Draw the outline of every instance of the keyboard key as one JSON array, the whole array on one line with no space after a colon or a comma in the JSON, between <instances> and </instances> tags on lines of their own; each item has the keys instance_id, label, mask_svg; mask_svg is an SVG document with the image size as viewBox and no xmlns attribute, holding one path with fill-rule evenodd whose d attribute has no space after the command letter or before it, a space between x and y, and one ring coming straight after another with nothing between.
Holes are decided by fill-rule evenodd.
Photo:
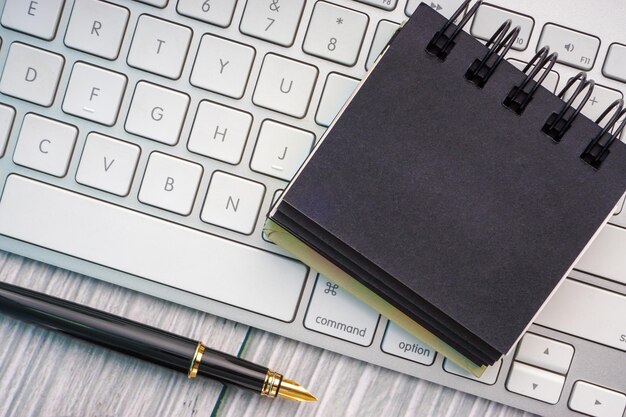
<instances>
[{"instance_id":1,"label":"keyboard key","mask_svg":"<svg viewBox=\"0 0 626 417\"><path fill-rule=\"evenodd\" d=\"M304 117L307 111L318 74L316 67L292 60L273 54L269 54L265 57L253 96L254 104L292 116L300 118Z\"/></svg>"},{"instance_id":2,"label":"keyboard key","mask_svg":"<svg viewBox=\"0 0 626 417\"><path fill-rule=\"evenodd\" d=\"M380 316L376 311L321 275L318 276L306 314L304 324L306 328L364 346L369 346L372 342Z\"/></svg>"},{"instance_id":3,"label":"keyboard key","mask_svg":"<svg viewBox=\"0 0 626 417\"><path fill-rule=\"evenodd\" d=\"M528 47L528 42L531 36L534 25L534 21L531 17L510 11L491 5L483 4L478 9L471 26L471 34L480 39L489 40L498 29L507 19L511 19L511 28L520 26L520 31L518 36L511 49L524 50Z\"/></svg>"},{"instance_id":4,"label":"keyboard key","mask_svg":"<svg viewBox=\"0 0 626 417\"><path fill-rule=\"evenodd\" d=\"M0 233L18 239L121 271L237 307L284 321L293 320L308 269L301 263L225 239L171 223L157 218L11 174L7 180L0 203ZM280 302L267 302L275 299L280 292Z\"/></svg>"},{"instance_id":5,"label":"keyboard key","mask_svg":"<svg viewBox=\"0 0 626 417\"><path fill-rule=\"evenodd\" d=\"M600 232L579 260L574 269L576 269L626 284L626 231L622 228L611 225L606 225Z\"/></svg>"},{"instance_id":6,"label":"keyboard key","mask_svg":"<svg viewBox=\"0 0 626 417\"><path fill-rule=\"evenodd\" d=\"M0 104L0 156L1 158L4 154L8 140L10 135L14 120L15 116L15 109L11 107L6 105Z\"/></svg>"},{"instance_id":7,"label":"keyboard key","mask_svg":"<svg viewBox=\"0 0 626 417\"><path fill-rule=\"evenodd\" d=\"M460 367L453 362L447 359L444 360L443 369L447 372L453 374L472 380L488 385L493 385L497 380L502 363L502 360L500 360L493 365L488 367L481 376L482 377L477 377L464 369Z\"/></svg>"},{"instance_id":8,"label":"keyboard key","mask_svg":"<svg viewBox=\"0 0 626 417\"><path fill-rule=\"evenodd\" d=\"M625 196L622 196L615 208L613 215L609 220L609 223L612 224L624 227L626 227L626 209ZM621 140L626 143L626 135L622 135Z\"/></svg>"},{"instance_id":9,"label":"keyboard key","mask_svg":"<svg viewBox=\"0 0 626 417\"><path fill-rule=\"evenodd\" d=\"M600 85L596 84L591 96L583 108L582 113L592 120L595 121L615 100L622 99L623 95L620 91L611 89ZM574 101L574 105L577 106L585 96L586 90ZM572 87L565 97L566 99L570 99L576 87ZM611 118L608 114L604 121L605 122Z\"/></svg>"},{"instance_id":10,"label":"keyboard key","mask_svg":"<svg viewBox=\"0 0 626 417\"><path fill-rule=\"evenodd\" d=\"M163 8L167 5L168 1L169 0L134 0L139 2L151 5L156 7Z\"/></svg>"},{"instance_id":11,"label":"keyboard key","mask_svg":"<svg viewBox=\"0 0 626 417\"><path fill-rule=\"evenodd\" d=\"M206 34L202 37L190 79L192 85L237 99L243 96L255 56L255 50L249 46L234 42L211 35Z\"/></svg>"},{"instance_id":12,"label":"keyboard key","mask_svg":"<svg viewBox=\"0 0 626 417\"><path fill-rule=\"evenodd\" d=\"M392 37L400 26L399 24L385 20L381 20L378 24L369 53L365 67L368 71L374 62L383 51Z\"/></svg>"},{"instance_id":13,"label":"keyboard key","mask_svg":"<svg viewBox=\"0 0 626 417\"><path fill-rule=\"evenodd\" d=\"M329 126L358 85L360 81L335 73L331 73L327 78L317 111L315 121L322 126Z\"/></svg>"},{"instance_id":14,"label":"keyboard key","mask_svg":"<svg viewBox=\"0 0 626 417\"><path fill-rule=\"evenodd\" d=\"M153 84L141 81L137 84L127 118L125 128L128 132L170 145L174 145L178 142L189 104L190 99L188 95Z\"/></svg>"},{"instance_id":15,"label":"keyboard key","mask_svg":"<svg viewBox=\"0 0 626 417\"><path fill-rule=\"evenodd\" d=\"M202 101L199 106L189 138L188 149L193 152L232 164L238 164L241 160L243 152L253 120L252 116L248 113L207 101Z\"/></svg>"},{"instance_id":16,"label":"keyboard key","mask_svg":"<svg viewBox=\"0 0 626 417\"><path fill-rule=\"evenodd\" d=\"M545 24L537 47L537 51L544 46L549 46L552 52L558 52L558 62L583 70L589 70L594 66L596 57L600 44L600 40L594 36L553 24Z\"/></svg>"},{"instance_id":17,"label":"keyboard key","mask_svg":"<svg viewBox=\"0 0 626 417\"><path fill-rule=\"evenodd\" d=\"M530 333L526 333L521 340L518 346L515 360L561 374L567 373L575 351L571 345Z\"/></svg>"},{"instance_id":18,"label":"keyboard key","mask_svg":"<svg viewBox=\"0 0 626 417\"><path fill-rule=\"evenodd\" d=\"M293 44L298 27L303 11L305 0L248 0L245 9L240 26L240 31L245 34L255 37L283 46L289 47Z\"/></svg>"},{"instance_id":19,"label":"keyboard key","mask_svg":"<svg viewBox=\"0 0 626 417\"><path fill-rule=\"evenodd\" d=\"M180 77L191 39L192 33L189 28L143 14L138 21L127 60L128 65L172 79L176 79Z\"/></svg>"},{"instance_id":20,"label":"keyboard key","mask_svg":"<svg viewBox=\"0 0 626 417\"><path fill-rule=\"evenodd\" d=\"M65 38L65 44L69 47L111 60L116 59L118 56L129 18L129 12L126 8L120 7L99 0L75 0Z\"/></svg>"},{"instance_id":21,"label":"keyboard key","mask_svg":"<svg viewBox=\"0 0 626 417\"><path fill-rule=\"evenodd\" d=\"M397 0L356 0L362 3L368 4L385 10L392 10L396 7L397 3Z\"/></svg>"},{"instance_id":22,"label":"keyboard key","mask_svg":"<svg viewBox=\"0 0 626 417\"><path fill-rule=\"evenodd\" d=\"M231 23L237 0L178 0L177 9L178 13L190 17L221 27L228 27Z\"/></svg>"},{"instance_id":23,"label":"keyboard key","mask_svg":"<svg viewBox=\"0 0 626 417\"><path fill-rule=\"evenodd\" d=\"M626 408L626 395L621 393L582 381L576 381L571 394L568 405L570 409L588 415L596 417L622 417Z\"/></svg>"},{"instance_id":24,"label":"keyboard key","mask_svg":"<svg viewBox=\"0 0 626 417\"><path fill-rule=\"evenodd\" d=\"M439 0L437 1L425 2L432 8L437 11L445 17L450 18L459 7L460 7L464 0ZM405 14L410 17L419 4L423 2L423 0L408 0L405 10ZM455 20L455 23L458 23L459 19L464 15L462 13L461 16Z\"/></svg>"},{"instance_id":25,"label":"keyboard key","mask_svg":"<svg viewBox=\"0 0 626 417\"><path fill-rule=\"evenodd\" d=\"M201 214L201 219L205 222L249 235L253 232L265 193L265 188L262 184L224 173L217 170L212 176L208 191Z\"/></svg>"},{"instance_id":26,"label":"keyboard key","mask_svg":"<svg viewBox=\"0 0 626 417\"><path fill-rule=\"evenodd\" d=\"M196 195L203 170L200 165L154 151L150 156L138 197L141 202L183 215L188 215L191 211Z\"/></svg>"},{"instance_id":27,"label":"keyboard key","mask_svg":"<svg viewBox=\"0 0 626 417\"><path fill-rule=\"evenodd\" d=\"M76 182L121 196L128 195L135 172L141 149L138 146L96 133L90 133L87 137L76 176Z\"/></svg>"},{"instance_id":28,"label":"keyboard key","mask_svg":"<svg viewBox=\"0 0 626 417\"><path fill-rule=\"evenodd\" d=\"M506 388L510 391L548 403L555 404L558 402L565 380L564 376L543 370L518 362L513 362L506 384Z\"/></svg>"},{"instance_id":29,"label":"keyboard key","mask_svg":"<svg viewBox=\"0 0 626 417\"><path fill-rule=\"evenodd\" d=\"M613 217L609 219L609 222L615 224L621 224L619 223L620 222L616 223L613 221L617 218L614 216L618 216L624 212L624 205L626 197L626 195L622 196L622 197L614 208Z\"/></svg>"},{"instance_id":30,"label":"keyboard key","mask_svg":"<svg viewBox=\"0 0 626 417\"><path fill-rule=\"evenodd\" d=\"M557 89L559 82L560 78L559 73L552 69L544 81L542 85L550 91L557 94ZM521 61L515 59L509 59L510 63L522 71L528 63ZM531 68L531 72L534 67L534 64Z\"/></svg>"},{"instance_id":31,"label":"keyboard key","mask_svg":"<svg viewBox=\"0 0 626 417\"><path fill-rule=\"evenodd\" d=\"M3 26L37 37L48 40L54 39L56 32L59 20L64 4L64 0L47 0L43 1L27 0L6 0L1 20Z\"/></svg>"},{"instance_id":32,"label":"keyboard key","mask_svg":"<svg viewBox=\"0 0 626 417\"><path fill-rule=\"evenodd\" d=\"M535 322L540 325L618 349L626 352L626 333L625 329L626 311L626 296L614 293L575 281L566 279L542 310Z\"/></svg>"},{"instance_id":33,"label":"keyboard key","mask_svg":"<svg viewBox=\"0 0 626 417\"><path fill-rule=\"evenodd\" d=\"M127 80L124 75L97 67L77 62L72 71L62 107L64 112L109 126L115 125L126 86Z\"/></svg>"},{"instance_id":34,"label":"keyboard key","mask_svg":"<svg viewBox=\"0 0 626 417\"><path fill-rule=\"evenodd\" d=\"M365 14L321 1L316 3L309 25L303 47L306 53L346 65L351 67L356 63L368 22L368 18Z\"/></svg>"},{"instance_id":35,"label":"keyboard key","mask_svg":"<svg viewBox=\"0 0 626 417\"><path fill-rule=\"evenodd\" d=\"M433 364L437 353L429 346L399 326L390 321L387 325L383 340L381 346L383 352L429 366Z\"/></svg>"},{"instance_id":36,"label":"keyboard key","mask_svg":"<svg viewBox=\"0 0 626 417\"><path fill-rule=\"evenodd\" d=\"M78 132L76 127L31 113L25 116L21 129L13 158L16 164L24 166L59 177L65 176L71 159Z\"/></svg>"},{"instance_id":37,"label":"keyboard key","mask_svg":"<svg viewBox=\"0 0 626 417\"><path fill-rule=\"evenodd\" d=\"M623 82L626 82L626 46L616 43L610 45L603 67L603 74L607 77Z\"/></svg>"},{"instance_id":38,"label":"keyboard key","mask_svg":"<svg viewBox=\"0 0 626 417\"><path fill-rule=\"evenodd\" d=\"M256 171L288 181L290 181L309 154L313 146L315 138L312 133L266 119L261 126L251 162L251 169Z\"/></svg>"},{"instance_id":39,"label":"keyboard key","mask_svg":"<svg viewBox=\"0 0 626 417\"><path fill-rule=\"evenodd\" d=\"M64 58L60 55L19 43L13 43L10 47L0 82L0 92L24 100L48 107L52 105L57 89L64 63Z\"/></svg>"},{"instance_id":40,"label":"keyboard key","mask_svg":"<svg viewBox=\"0 0 626 417\"><path fill-rule=\"evenodd\" d=\"M275 191L271 201L270 207L269 207L267 215L269 215L269 210L273 207L280 197L281 196L284 189L279 189ZM270 240L266 232L267 231L264 227L261 233L262 238L267 242L273 245L275 245L275 243Z\"/></svg>"}]
</instances>

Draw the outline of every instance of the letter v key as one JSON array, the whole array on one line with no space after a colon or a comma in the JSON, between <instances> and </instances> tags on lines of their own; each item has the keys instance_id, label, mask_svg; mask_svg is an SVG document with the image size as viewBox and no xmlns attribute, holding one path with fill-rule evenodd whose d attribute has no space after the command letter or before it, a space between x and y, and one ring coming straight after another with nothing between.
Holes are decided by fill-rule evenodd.
<instances>
[{"instance_id":1,"label":"letter v key","mask_svg":"<svg viewBox=\"0 0 626 417\"><path fill-rule=\"evenodd\" d=\"M108 172L112 165L115 161L115 159L113 159L109 162L107 164L107 158L108 157L104 156L104 168L105 172Z\"/></svg>"},{"instance_id":2,"label":"letter v key","mask_svg":"<svg viewBox=\"0 0 626 417\"><path fill-rule=\"evenodd\" d=\"M76 175L76 182L124 197L129 193L141 151L139 146L93 132L87 136Z\"/></svg>"}]
</instances>

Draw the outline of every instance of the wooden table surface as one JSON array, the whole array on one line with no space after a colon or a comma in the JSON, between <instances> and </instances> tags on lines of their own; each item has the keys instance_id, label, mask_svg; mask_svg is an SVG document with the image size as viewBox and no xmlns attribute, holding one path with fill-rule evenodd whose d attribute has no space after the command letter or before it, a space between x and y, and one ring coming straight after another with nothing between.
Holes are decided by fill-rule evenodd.
<instances>
[{"instance_id":1,"label":"wooden table surface","mask_svg":"<svg viewBox=\"0 0 626 417\"><path fill-rule=\"evenodd\" d=\"M0 251L0 280L16 284L87 305L203 341L211 346L269 366L300 382L322 399L318 403L299 404L266 398L209 380L190 380L184 375L4 316L0 316L0 416L31 417L175 417L180 416L245 417L268 416L276 417L307 416L333 417L354 416L362 417L485 416L518 417L531 415L521 411L321 349L113 285Z\"/></svg>"}]
</instances>

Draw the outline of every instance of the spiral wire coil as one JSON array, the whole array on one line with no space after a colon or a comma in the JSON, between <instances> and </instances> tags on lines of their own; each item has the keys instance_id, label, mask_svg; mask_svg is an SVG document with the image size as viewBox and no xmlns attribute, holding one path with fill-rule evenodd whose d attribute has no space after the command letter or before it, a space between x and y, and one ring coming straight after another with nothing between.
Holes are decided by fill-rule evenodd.
<instances>
[{"instance_id":1,"label":"spiral wire coil","mask_svg":"<svg viewBox=\"0 0 626 417\"><path fill-rule=\"evenodd\" d=\"M585 73L581 72L568 81L557 97L563 101L562 109L550 115L541 130L556 143L561 141L592 95L595 85L594 80L588 80ZM503 106L518 115L522 115L556 63L559 55L555 52L551 54L548 45L538 50L532 59L527 63L522 71L526 75L519 84L513 86L502 102ZM479 88L483 88L513 46L519 35L521 28L517 26L511 29L511 21L507 20L498 28L486 43L488 50L482 58L478 58L470 65L465 74L465 78ZM580 156L582 160L597 170L609 154L611 146L626 127L626 110L622 99L612 103L595 122L600 126L611 112L614 112L601 130L589 143ZM437 31L426 47L426 52L443 63L456 45L455 41L462 29L477 12L483 0L476 1L472 7L468 9L473 0L465 0L439 31ZM453 23L461 17L458 24Z\"/></svg>"}]
</instances>

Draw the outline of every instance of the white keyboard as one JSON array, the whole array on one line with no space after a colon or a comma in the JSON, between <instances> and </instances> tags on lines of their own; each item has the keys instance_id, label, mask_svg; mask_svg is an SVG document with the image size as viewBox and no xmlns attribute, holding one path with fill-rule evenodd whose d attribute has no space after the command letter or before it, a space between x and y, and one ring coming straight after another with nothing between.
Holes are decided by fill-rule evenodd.
<instances>
[{"instance_id":1,"label":"white keyboard","mask_svg":"<svg viewBox=\"0 0 626 417\"><path fill-rule=\"evenodd\" d=\"M0 22L0 248L50 263L522 409L548 416L590 415L624 417L626 408L626 211L621 200L609 222L514 350L478 379L468 374L331 282L313 272L264 238L261 227L267 212L397 28L420 3L416 0L132 0L4 0ZM618 0L592 5L574 0L509 2L499 0L482 6L465 30L486 40L507 17L522 28L508 59L521 68L541 45L559 51L559 62L546 80L546 87L556 92L581 69L598 83L583 113L592 119L626 91L626 4ZM462 0L440 0L429 5L449 17Z\"/></svg>"}]
</instances>

